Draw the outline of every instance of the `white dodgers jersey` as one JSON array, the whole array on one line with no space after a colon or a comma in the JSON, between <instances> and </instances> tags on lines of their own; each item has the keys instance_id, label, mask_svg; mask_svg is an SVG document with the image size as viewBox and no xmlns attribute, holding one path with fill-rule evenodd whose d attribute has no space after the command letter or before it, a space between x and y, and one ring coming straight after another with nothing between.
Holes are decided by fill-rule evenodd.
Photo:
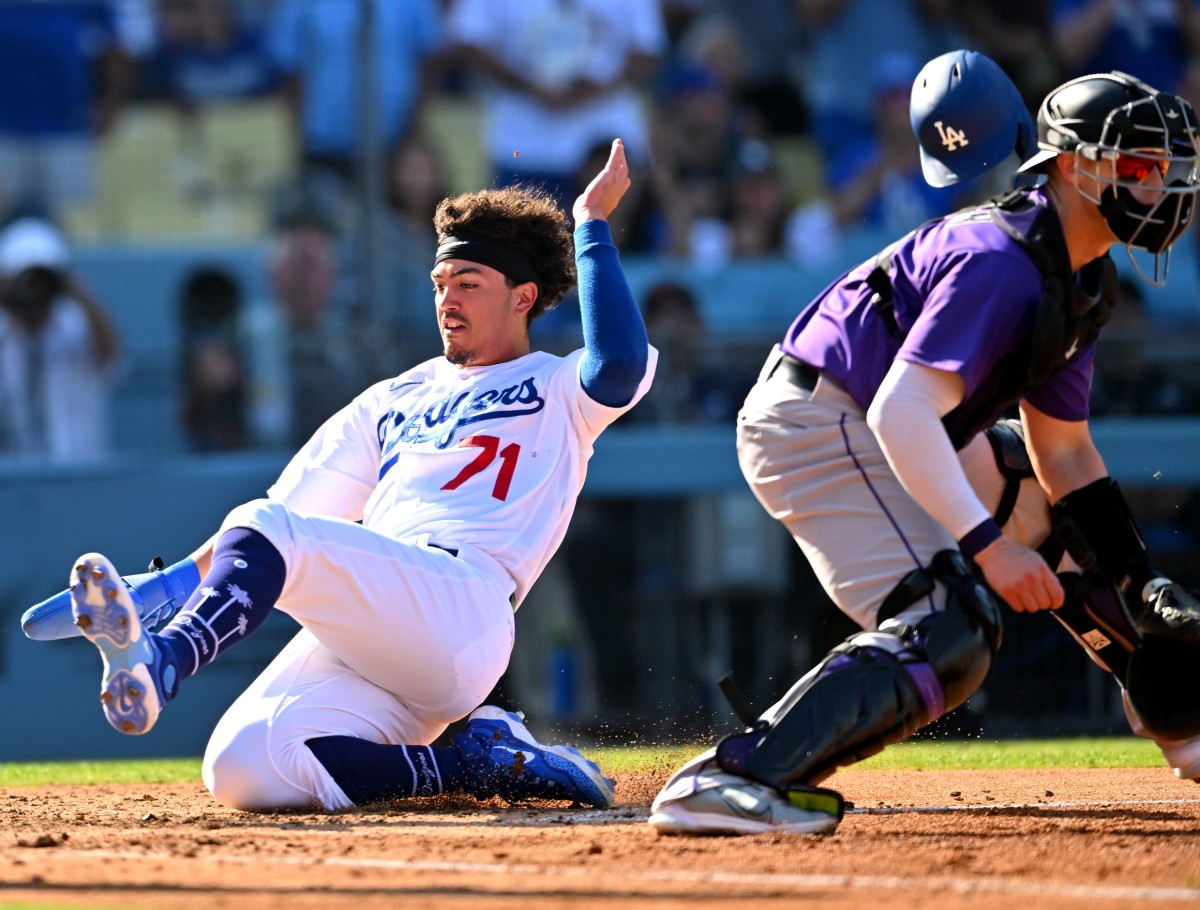
<instances>
[{"instance_id":1,"label":"white dodgers jersey","mask_svg":"<svg viewBox=\"0 0 1200 910\"><path fill-rule=\"evenodd\" d=\"M519 603L563 540L598 434L647 393L657 358L652 348L647 372L630 404L611 408L592 400L579 383L580 349L564 358L539 351L496 365L461 368L438 356L392 379L375 384L330 418L292 459L268 494L297 511L343 517L399 540L432 541L451 547L458 543L475 546L495 559L514 580Z\"/></svg>"}]
</instances>

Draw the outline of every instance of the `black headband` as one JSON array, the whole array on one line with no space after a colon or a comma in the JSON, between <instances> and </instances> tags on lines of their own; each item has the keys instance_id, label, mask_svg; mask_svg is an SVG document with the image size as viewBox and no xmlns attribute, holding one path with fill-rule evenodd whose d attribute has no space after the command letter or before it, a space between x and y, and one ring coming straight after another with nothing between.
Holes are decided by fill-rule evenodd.
<instances>
[{"instance_id":1,"label":"black headband","mask_svg":"<svg viewBox=\"0 0 1200 910\"><path fill-rule=\"evenodd\" d=\"M541 284L538 274L526 257L508 245L476 235L464 233L459 235L449 235L442 238L437 250L434 264L450 259L461 259L485 265L494 268L516 283L534 282L540 290Z\"/></svg>"}]
</instances>

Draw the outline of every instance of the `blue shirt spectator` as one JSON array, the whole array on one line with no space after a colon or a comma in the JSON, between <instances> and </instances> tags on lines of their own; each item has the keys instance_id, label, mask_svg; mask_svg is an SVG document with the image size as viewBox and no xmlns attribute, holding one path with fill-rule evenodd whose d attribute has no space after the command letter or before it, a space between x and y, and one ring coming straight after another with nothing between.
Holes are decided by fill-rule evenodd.
<instances>
[{"instance_id":1,"label":"blue shirt spectator","mask_svg":"<svg viewBox=\"0 0 1200 910\"><path fill-rule=\"evenodd\" d=\"M348 177L359 145L359 100L367 96L359 80L361 11L360 0L280 0L270 40L277 63L290 80L303 155L309 163L322 164ZM379 134L384 146L379 152L392 148L409 133L422 95L424 67L442 42L441 20L436 0L374 1L373 12L375 21Z\"/></svg>"},{"instance_id":2,"label":"blue shirt spectator","mask_svg":"<svg viewBox=\"0 0 1200 910\"><path fill-rule=\"evenodd\" d=\"M53 210L91 198L91 153L95 138L111 127L131 91L134 71L132 55L123 46L119 20L112 4L103 0L45 0L35 3L0 3L0 153L0 197L31 198Z\"/></svg>"},{"instance_id":3,"label":"blue shirt spectator","mask_svg":"<svg viewBox=\"0 0 1200 910\"><path fill-rule=\"evenodd\" d=\"M0 134L38 135L91 134L99 125L97 117L104 89L92 75L101 58L117 46L116 26L110 5L100 0L48 0L41 3L0 4L0 86Z\"/></svg>"},{"instance_id":4,"label":"blue shirt spectator","mask_svg":"<svg viewBox=\"0 0 1200 910\"><path fill-rule=\"evenodd\" d=\"M169 99L188 107L214 102L268 95L280 87L280 72L269 52L265 29L243 18L230 0L161 0L159 8L159 45L145 65L146 91L150 96Z\"/></svg>"},{"instance_id":5,"label":"blue shirt spectator","mask_svg":"<svg viewBox=\"0 0 1200 910\"><path fill-rule=\"evenodd\" d=\"M797 0L797 7L806 38L806 74L804 80L811 132L829 162L857 143L870 137L874 129L872 93L863 90L863 78L883 55L900 47L921 62L953 48L948 25L928 9L938 5L924 0Z\"/></svg>"},{"instance_id":6,"label":"blue shirt spectator","mask_svg":"<svg viewBox=\"0 0 1200 910\"><path fill-rule=\"evenodd\" d=\"M1200 3L1193 0L1052 0L1051 21L1056 49L1069 77L1113 70L1126 72L1164 91L1179 92L1187 72L1189 57L1200 51Z\"/></svg>"}]
</instances>

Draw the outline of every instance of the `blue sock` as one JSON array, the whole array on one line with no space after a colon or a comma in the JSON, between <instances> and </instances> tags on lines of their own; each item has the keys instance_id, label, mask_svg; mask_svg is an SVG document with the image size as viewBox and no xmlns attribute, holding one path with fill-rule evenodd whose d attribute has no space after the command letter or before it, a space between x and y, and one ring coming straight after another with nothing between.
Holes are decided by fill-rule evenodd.
<instances>
[{"instance_id":1,"label":"blue sock","mask_svg":"<svg viewBox=\"0 0 1200 910\"><path fill-rule=\"evenodd\" d=\"M460 753L455 747L438 748L426 746L380 744L353 737L340 735L308 739L306 745L350 800L359 806L390 799L436 795L447 792L465 792L466 773Z\"/></svg>"},{"instance_id":2,"label":"blue sock","mask_svg":"<svg viewBox=\"0 0 1200 910\"><path fill-rule=\"evenodd\" d=\"M167 663L174 665L179 680L185 679L263 624L281 593L286 574L283 558L271 543L258 532L244 528L232 528L220 536L215 547L209 571L175 617L156 636L160 649L167 653Z\"/></svg>"}]
</instances>

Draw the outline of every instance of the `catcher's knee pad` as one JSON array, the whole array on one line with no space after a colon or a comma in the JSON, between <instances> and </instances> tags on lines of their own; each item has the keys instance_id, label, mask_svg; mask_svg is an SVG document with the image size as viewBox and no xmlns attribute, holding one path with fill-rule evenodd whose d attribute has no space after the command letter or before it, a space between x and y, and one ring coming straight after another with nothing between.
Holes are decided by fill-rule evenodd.
<instances>
[{"instance_id":1,"label":"catcher's knee pad","mask_svg":"<svg viewBox=\"0 0 1200 910\"><path fill-rule=\"evenodd\" d=\"M1200 735L1200 700L1196 697L1200 688L1200 649L1193 644L1155 636L1147 636L1129 655L1126 676L1126 694L1146 730L1157 740L1181 740Z\"/></svg>"},{"instance_id":2,"label":"catcher's knee pad","mask_svg":"<svg viewBox=\"0 0 1200 910\"><path fill-rule=\"evenodd\" d=\"M1026 445L1023 426L1019 420L1004 419L983 431L991 447L996 463L1006 483L994 518L1001 527L1009 520L1017 503L1022 481L1035 476Z\"/></svg>"},{"instance_id":3,"label":"catcher's knee pad","mask_svg":"<svg viewBox=\"0 0 1200 910\"><path fill-rule=\"evenodd\" d=\"M948 591L944 607L910 625L894 617L881 623L877 631L857 633L832 650L820 664L802 678L750 731L724 738L717 746L717 762L727 771L749 777L782 790L796 784L816 784L839 767L858 761L912 735L916 730L962 703L983 681L1002 638L999 605L955 550L938 552L929 569L917 570L899 585L917 600L931 589L913 576L941 581Z\"/></svg>"}]
</instances>

